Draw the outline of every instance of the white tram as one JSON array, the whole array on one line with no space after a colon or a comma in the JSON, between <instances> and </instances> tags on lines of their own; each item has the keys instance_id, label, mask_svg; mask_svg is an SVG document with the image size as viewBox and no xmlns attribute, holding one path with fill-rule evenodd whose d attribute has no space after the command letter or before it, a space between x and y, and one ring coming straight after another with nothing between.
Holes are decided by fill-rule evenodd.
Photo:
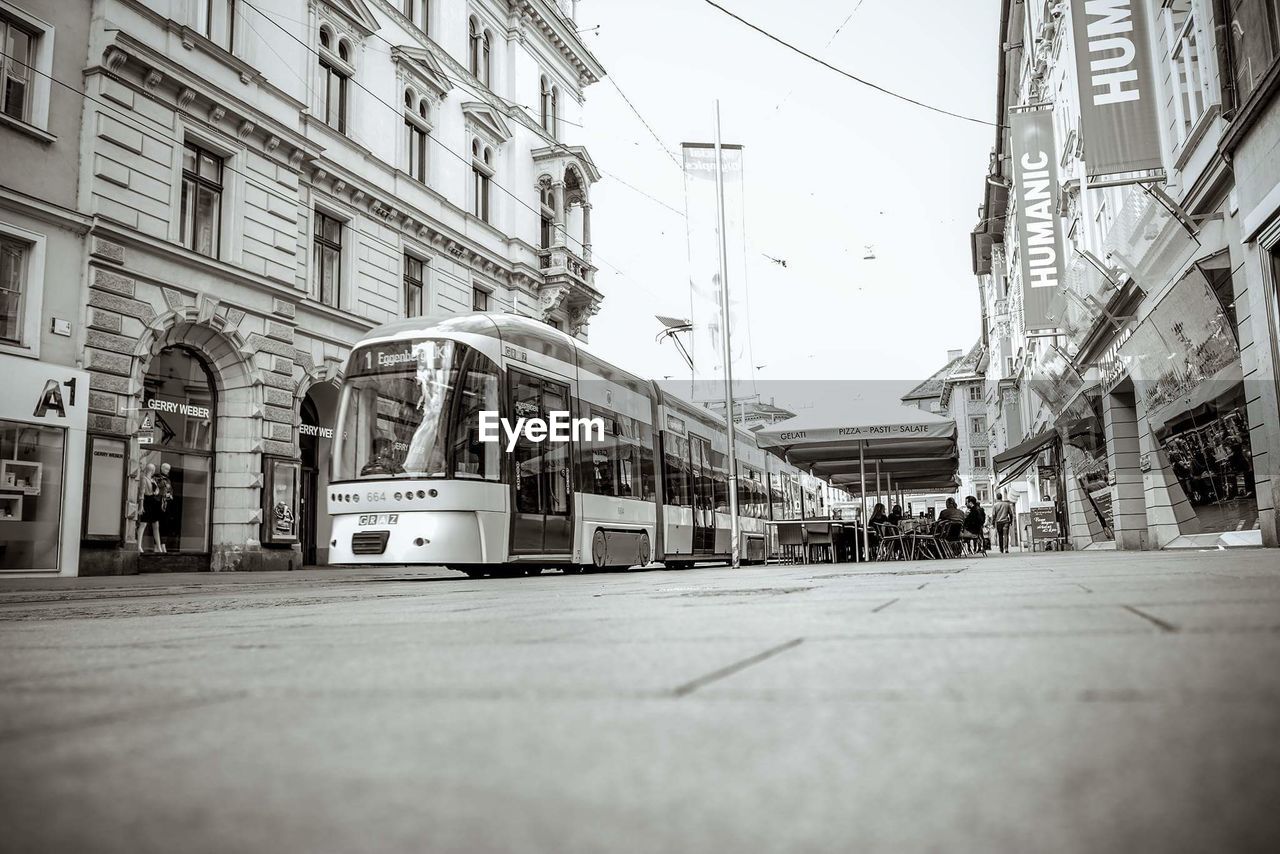
<instances>
[{"instance_id":1,"label":"white tram","mask_svg":"<svg viewBox=\"0 0 1280 854\"><path fill-rule=\"evenodd\" d=\"M335 564L442 564L472 575L534 573L553 567L572 573L587 567L622 568L659 561L670 567L729 560L730 530L726 432L714 413L673 397L658 386L594 357L572 338L544 324L509 314L471 314L444 318L416 318L380 326L366 335L351 352L340 401L327 506L333 520L330 559ZM765 519L797 517L815 514L821 482L755 447L752 435L738 431L740 551L743 561L762 562L767 554ZM499 442L480 442L481 411L497 411L508 422L560 412L603 421L606 435L585 441L534 442L522 436L507 454L505 433Z\"/></svg>"}]
</instances>

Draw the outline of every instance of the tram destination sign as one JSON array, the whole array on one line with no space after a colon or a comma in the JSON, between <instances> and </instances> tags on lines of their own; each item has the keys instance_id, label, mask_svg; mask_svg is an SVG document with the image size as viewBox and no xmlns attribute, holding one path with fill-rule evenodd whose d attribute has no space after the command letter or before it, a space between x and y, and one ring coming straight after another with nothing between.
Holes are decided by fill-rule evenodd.
<instances>
[{"instance_id":1,"label":"tram destination sign","mask_svg":"<svg viewBox=\"0 0 1280 854\"><path fill-rule=\"evenodd\" d=\"M359 348L352 353L348 366L347 377L354 377L387 374L398 374L413 373L417 366L420 352L430 356L431 348L425 351L419 346L420 342L409 340L402 340L371 344Z\"/></svg>"}]
</instances>

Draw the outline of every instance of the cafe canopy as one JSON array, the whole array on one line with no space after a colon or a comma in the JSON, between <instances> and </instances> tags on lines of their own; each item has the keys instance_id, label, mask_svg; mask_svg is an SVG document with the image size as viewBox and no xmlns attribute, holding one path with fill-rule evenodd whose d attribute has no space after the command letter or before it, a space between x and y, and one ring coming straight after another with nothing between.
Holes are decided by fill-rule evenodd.
<instances>
[{"instance_id":1,"label":"cafe canopy","mask_svg":"<svg viewBox=\"0 0 1280 854\"><path fill-rule=\"evenodd\" d=\"M856 492L875 488L878 473L897 492L936 492L953 490L957 485L958 453L954 421L920 409L899 405L866 406L860 401L852 401L844 408L804 414L756 431L756 444L783 456L789 462L835 485L851 486Z\"/></svg>"}]
</instances>

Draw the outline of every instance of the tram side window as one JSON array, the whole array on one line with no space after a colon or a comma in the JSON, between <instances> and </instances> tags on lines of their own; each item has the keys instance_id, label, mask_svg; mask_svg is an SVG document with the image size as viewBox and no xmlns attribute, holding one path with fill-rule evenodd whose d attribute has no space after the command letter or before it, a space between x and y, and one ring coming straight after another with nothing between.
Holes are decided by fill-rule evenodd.
<instances>
[{"instance_id":1,"label":"tram side window","mask_svg":"<svg viewBox=\"0 0 1280 854\"><path fill-rule=\"evenodd\" d=\"M664 448L663 471L664 480L665 502L670 505L679 506L692 506L692 493L690 480L689 444L688 439L669 432L663 432Z\"/></svg>"},{"instance_id":2,"label":"tram side window","mask_svg":"<svg viewBox=\"0 0 1280 854\"><path fill-rule=\"evenodd\" d=\"M713 506L717 512L729 512L727 455L712 449L710 457L711 473L713 496Z\"/></svg>"},{"instance_id":3,"label":"tram side window","mask_svg":"<svg viewBox=\"0 0 1280 854\"><path fill-rule=\"evenodd\" d=\"M627 416L598 407L590 407L590 416L600 418L606 427L603 441L590 441L581 443L579 449L579 472L583 490L589 493L608 496L652 499L654 492L652 450L645 437L650 435L647 426Z\"/></svg>"},{"instance_id":4,"label":"tram side window","mask_svg":"<svg viewBox=\"0 0 1280 854\"><path fill-rule=\"evenodd\" d=\"M458 412L453 444L456 477L497 481L500 477L500 444L495 442L481 442L479 436L480 411L498 411L498 378L496 368L491 361L477 353L472 353L471 362L464 371L459 386L461 397L458 403Z\"/></svg>"}]
</instances>

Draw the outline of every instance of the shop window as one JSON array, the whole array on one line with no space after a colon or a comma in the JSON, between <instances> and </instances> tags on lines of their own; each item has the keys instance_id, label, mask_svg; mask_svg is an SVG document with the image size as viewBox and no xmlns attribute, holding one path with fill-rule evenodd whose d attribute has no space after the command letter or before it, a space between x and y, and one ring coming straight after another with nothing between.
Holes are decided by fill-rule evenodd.
<instances>
[{"instance_id":1,"label":"shop window","mask_svg":"<svg viewBox=\"0 0 1280 854\"><path fill-rule=\"evenodd\" d=\"M83 539L121 542L124 535L124 502L126 479L127 441L121 438L91 434L88 438L85 501L83 517Z\"/></svg>"},{"instance_id":2,"label":"shop window","mask_svg":"<svg viewBox=\"0 0 1280 854\"><path fill-rule=\"evenodd\" d=\"M137 544L146 551L155 548L156 533L164 551L195 553L208 552L216 414L216 401L211 376L202 359L184 348L168 348L154 358L145 377L142 426L139 437L138 522L141 533Z\"/></svg>"},{"instance_id":3,"label":"shop window","mask_svg":"<svg viewBox=\"0 0 1280 854\"><path fill-rule=\"evenodd\" d=\"M0 420L0 570L58 570L61 523L65 430Z\"/></svg>"},{"instance_id":4,"label":"shop window","mask_svg":"<svg viewBox=\"0 0 1280 854\"><path fill-rule=\"evenodd\" d=\"M1247 530L1255 528L1258 520L1254 473L1243 386L1238 384L1235 390L1172 420L1157 432L1157 437L1181 486L1205 531Z\"/></svg>"},{"instance_id":5,"label":"shop window","mask_svg":"<svg viewBox=\"0 0 1280 854\"><path fill-rule=\"evenodd\" d=\"M223 189L223 162L221 157L195 144L189 142L184 145L182 176L181 219L181 242L189 249L206 256L217 257L219 252L221 210Z\"/></svg>"}]
</instances>

